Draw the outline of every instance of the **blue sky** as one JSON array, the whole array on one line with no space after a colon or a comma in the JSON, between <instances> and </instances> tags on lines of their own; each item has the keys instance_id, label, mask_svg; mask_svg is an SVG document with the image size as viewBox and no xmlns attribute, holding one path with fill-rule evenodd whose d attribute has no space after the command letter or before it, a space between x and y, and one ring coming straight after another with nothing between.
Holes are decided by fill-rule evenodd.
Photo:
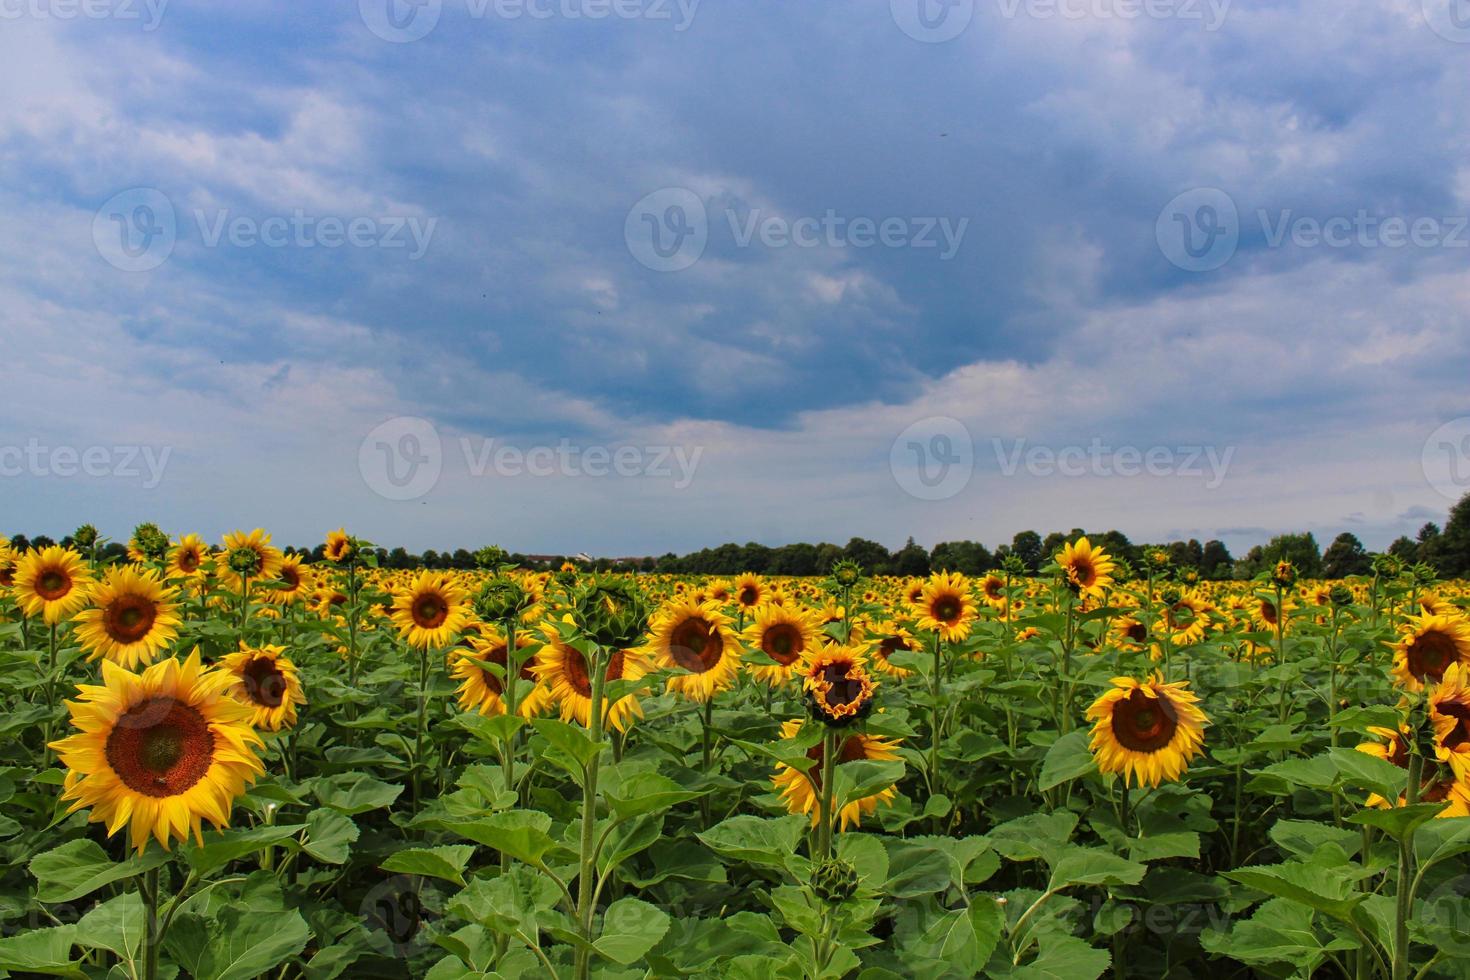
<instances>
[{"instance_id":1,"label":"blue sky","mask_svg":"<svg viewBox=\"0 0 1470 980\"><path fill-rule=\"evenodd\" d=\"M1 315L0 528L59 534L88 519L115 536L148 519L175 533L266 526L283 543L309 543L341 523L381 543L440 548L496 541L516 550L640 555L734 541L1009 539L1018 529L1118 528L1138 540L1221 537L1238 550L1280 530L1355 531L1373 548L1444 514L1470 469L1467 99L1470 23L1444 0L1231 3L1206 0L862 0L846 4L650 0L334 0L324 3L109 0L13 0L0 11Z\"/></svg>"}]
</instances>

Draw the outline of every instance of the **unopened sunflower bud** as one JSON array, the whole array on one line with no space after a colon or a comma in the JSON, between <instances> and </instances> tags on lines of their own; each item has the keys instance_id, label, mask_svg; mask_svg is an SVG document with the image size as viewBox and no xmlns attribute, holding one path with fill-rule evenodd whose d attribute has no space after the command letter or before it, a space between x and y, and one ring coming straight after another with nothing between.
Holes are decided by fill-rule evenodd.
<instances>
[{"instance_id":1,"label":"unopened sunflower bud","mask_svg":"<svg viewBox=\"0 0 1470 980\"><path fill-rule=\"evenodd\" d=\"M853 865L846 861L835 858L830 858L817 864L813 870L811 880L812 889L821 900L834 905L844 902L856 893L859 883L859 877Z\"/></svg>"}]
</instances>

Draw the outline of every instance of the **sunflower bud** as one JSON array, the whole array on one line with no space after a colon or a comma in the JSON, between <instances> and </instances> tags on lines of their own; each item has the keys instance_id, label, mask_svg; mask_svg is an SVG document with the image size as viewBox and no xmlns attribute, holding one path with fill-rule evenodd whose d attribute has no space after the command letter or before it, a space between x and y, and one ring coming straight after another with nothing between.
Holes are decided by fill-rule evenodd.
<instances>
[{"instance_id":1,"label":"sunflower bud","mask_svg":"<svg viewBox=\"0 0 1470 980\"><path fill-rule=\"evenodd\" d=\"M1007 555L1002 563L1002 569L1009 575L1013 577L1020 577L1025 575L1027 570L1025 563L1019 556L1013 555Z\"/></svg>"},{"instance_id":2,"label":"sunflower bud","mask_svg":"<svg viewBox=\"0 0 1470 980\"><path fill-rule=\"evenodd\" d=\"M533 598L521 584L513 579L497 577L488 581L474 599L474 606L477 613L483 621L496 623L515 618L533 603Z\"/></svg>"},{"instance_id":3,"label":"sunflower bud","mask_svg":"<svg viewBox=\"0 0 1470 980\"><path fill-rule=\"evenodd\" d=\"M1298 573L1293 563L1288 560L1282 560L1277 562L1272 574L1272 580L1279 588L1288 589L1294 586L1298 577Z\"/></svg>"},{"instance_id":4,"label":"sunflower bud","mask_svg":"<svg viewBox=\"0 0 1470 980\"><path fill-rule=\"evenodd\" d=\"M1352 604L1354 597L1352 590L1346 586L1340 584L1332 587L1329 597L1331 604L1336 607L1344 607Z\"/></svg>"},{"instance_id":5,"label":"sunflower bud","mask_svg":"<svg viewBox=\"0 0 1470 980\"><path fill-rule=\"evenodd\" d=\"M642 642L648 626L649 611L646 602L637 589L616 579L610 578L595 581L582 588L574 598L574 619L586 636L605 648L621 650L637 646Z\"/></svg>"},{"instance_id":6,"label":"sunflower bud","mask_svg":"<svg viewBox=\"0 0 1470 980\"><path fill-rule=\"evenodd\" d=\"M817 897L828 904L837 905L849 899L856 893L859 883L859 877L855 868L851 863L837 858L830 858L817 864L813 869L811 879L811 886Z\"/></svg>"},{"instance_id":7,"label":"sunflower bud","mask_svg":"<svg viewBox=\"0 0 1470 980\"><path fill-rule=\"evenodd\" d=\"M1377 555L1373 562L1373 568L1376 573L1385 577L1396 577L1403 571L1403 561L1395 555L1387 554Z\"/></svg>"},{"instance_id":8,"label":"sunflower bud","mask_svg":"<svg viewBox=\"0 0 1470 980\"><path fill-rule=\"evenodd\" d=\"M91 549L96 543L98 539L98 531L92 524L84 524L75 531L72 536L77 547L83 550Z\"/></svg>"},{"instance_id":9,"label":"sunflower bud","mask_svg":"<svg viewBox=\"0 0 1470 980\"><path fill-rule=\"evenodd\" d=\"M1188 567L1180 570L1178 574L1179 581L1189 586L1196 585L1200 579L1200 574L1197 568Z\"/></svg>"},{"instance_id":10,"label":"sunflower bud","mask_svg":"<svg viewBox=\"0 0 1470 980\"><path fill-rule=\"evenodd\" d=\"M149 560L160 561L166 556L169 546L168 536L161 531L155 523L144 523L137 526L134 530L131 542L134 548Z\"/></svg>"},{"instance_id":11,"label":"sunflower bud","mask_svg":"<svg viewBox=\"0 0 1470 980\"><path fill-rule=\"evenodd\" d=\"M1439 577L1437 569L1434 566L1427 563L1422 562L1414 565L1410 571L1418 585L1430 585L1436 582Z\"/></svg>"},{"instance_id":12,"label":"sunflower bud","mask_svg":"<svg viewBox=\"0 0 1470 980\"><path fill-rule=\"evenodd\" d=\"M1165 550L1160 548L1155 548L1147 552L1146 558L1148 563L1156 570L1160 570L1164 569L1169 565L1170 561L1169 553Z\"/></svg>"},{"instance_id":13,"label":"sunflower bud","mask_svg":"<svg viewBox=\"0 0 1470 980\"><path fill-rule=\"evenodd\" d=\"M241 576L254 575L260 571L261 562L260 555L251 548L235 548L228 553L227 564L231 571Z\"/></svg>"},{"instance_id":14,"label":"sunflower bud","mask_svg":"<svg viewBox=\"0 0 1470 980\"><path fill-rule=\"evenodd\" d=\"M477 567L481 569L490 570L496 569L507 562L508 556L504 549L493 545L480 548L474 556Z\"/></svg>"},{"instance_id":15,"label":"sunflower bud","mask_svg":"<svg viewBox=\"0 0 1470 980\"><path fill-rule=\"evenodd\" d=\"M1168 589L1163 592L1161 597L1164 604L1171 607L1179 603L1182 597L1181 591L1175 589Z\"/></svg>"},{"instance_id":16,"label":"sunflower bud","mask_svg":"<svg viewBox=\"0 0 1470 980\"><path fill-rule=\"evenodd\" d=\"M832 577L836 584L843 588L852 588L859 582L862 576L861 566L857 562L847 559L841 559L834 563L832 571Z\"/></svg>"}]
</instances>

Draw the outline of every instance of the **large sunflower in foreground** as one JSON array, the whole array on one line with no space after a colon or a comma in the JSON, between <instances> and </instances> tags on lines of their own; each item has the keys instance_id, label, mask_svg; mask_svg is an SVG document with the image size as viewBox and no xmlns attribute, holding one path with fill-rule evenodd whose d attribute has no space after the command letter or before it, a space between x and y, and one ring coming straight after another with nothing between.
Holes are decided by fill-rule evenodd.
<instances>
[{"instance_id":1,"label":"large sunflower in foreground","mask_svg":"<svg viewBox=\"0 0 1470 980\"><path fill-rule=\"evenodd\" d=\"M62 798L71 802L68 813L91 807L89 821L106 823L109 837L130 824L130 843L141 854L151 835L167 850L173 839L202 841L201 822L207 818L218 830L227 827L233 802L265 770L256 752L263 744L250 725L251 709L226 696L233 678L224 671L202 669L197 650L185 661L163 660L137 675L107 660L102 663L103 685L81 685L78 700L66 702L77 733L50 744L68 768Z\"/></svg>"},{"instance_id":2,"label":"large sunflower in foreground","mask_svg":"<svg viewBox=\"0 0 1470 980\"><path fill-rule=\"evenodd\" d=\"M255 727L275 731L294 727L297 721L297 707L307 704L298 670L292 661L284 656L284 647L269 645L252 649L242 643L240 650L225 656L220 664L235 680L228 692L235 700L253 709L252 723Z\"/></svg>"},{"instance_id":3,"label":"large sunflower in foreground","mask_svg":"<svg viewBox=\"0 0 1470 980\"><path fill-rule=\"evenodd\" d=\"M696 702L707 702L718 692L733 686L741 660L741 652L729 628L729 619L712 604L699 605L689 600L675 601L658 612L650 626L650 639L648 645L658 667L682 671L669 678L668 688Z\"/></svg>"},{"instance_id":4,"label":"large sunflower in foreground","mask_svg":"<svg viewBox=\"0 0 1470 980\"><path fill-rule=\"evenodd\" d=\"M818 628L813 616L804 609L765 605L757 610L754 620L741 634L748 647L762 652L777 663L773 665L748 664L748 670L754 678L773 687L779 686L789 681L795 669L807 651L818 644Z\"/></svg>"},{"instance_id":5,"label":"large sunflower in foreground","mask_svg":"<svg viewBox=\"0 0 1470 980\"><path fill-rule=\"evenodd\" d=\"M1178 781L1191 759L1202 752L1204 728L1209 720L1197 706L1199 698L1188 690L1187 682L1165 683L1159 674L1145 681L1122 677L1112 679L1115 688L1102 694L1087 711L1086 718L1094 723L1090 747L1101 772L1121 774L1126 782L1131 778L1139 784L1154 787L1165 781Z\"/></svg>"},{"instance_id":6,"label":"large sunflower in foreground","mask_svg":"<svg viewBox=\"0 0 1470 980\"><path fill-rule=\"evenodd\" d=\"M476 711L485 716L506 714L503 677L489 669L491 665L498 666L503 673L507 669L508 645L503 633L486 625L483 634L470 640L468 650L456 650L450 674L462 682L457 692L460 706L464 711ZM522 686L517 692L523 694L517 706L517 714L524 718L531 718L542 713L552 700L547 686L537 683L537 676L533 668L534 657L524 654L519 673L521 679L531 682L532 686L528 691ZM518 635L516 641L518 651L537 645L530 636Z\"/></svg>"},{"instance_id":7,"label":"large sunflower in foreground","mask_svg":"<svg viewBox=\"0 0 1470 980\"><path fill-rule=\"evenodd\" d=\"M1442 678L1429 695L1429 718L1434 729L1436 753L1440 761L1448 764L1460 780L1470 781L1470 665L1463 663L1453 663L1445 670Z\"/></svg>"},{"instance_id":8,"label":"large sunflower in foreground","mask_svg":"<svg viewBox=\"0 0 1470 980\"><path fill-rule=\"evenodd\" d=\"M247 533L238 530L225 535L222 542L222 553L216 567L225 583L235 592L242 591L247 580L252 584L257 584L261 581L273 579L277 576L283 556L280 550L271 545L271 535L259 527Z\"/></svg>"},{"instance_id":9,"label":"large sunflower in foreground","mask_svg":"<svg viewBox=\"0 0 1470 980\"><path fill-rule=\"evenodd\" d=\"M814 764L805 772L779 762L771 781L791 814L809 814L814 827L820 819L818 798L820 794L824 744L820 741L806 753ZM898 758L898 744L894 741L858 732L839 737L835 766L861 760L885 761ZM869 796L849 802L838 814L841 829L859 825L863 814L872 814L879 805L888 803L896 797L896 787L889 786ZM805 721L793 718L782 723L781 739L792 739L800 734Z\"/></svg>"},{"instance_id":10,"label":"large sunflower in foreground","mask_svg":"<svg viewBox=\"0 0 1470 980\"><path fill-rule=\"evenodd\" d=\"M1113 582L1112 573L1116 567L1112 559L1102 548L1094 548L1087 537L1083 536L1074 544L1068 542L1056 557L1069 585L1075 589L1080 596L1100 597Z\"/></svg>"},{"instance_id":11,"label":"large sunflower in foreground","mask_svg":"<svg viewBox=\"0 0 1470 980\"><path fill-rule=\"evenodd\" d=\"M423 572L405 588L394 593L391 617L402 635L410 645L419 648L439 648L449 646L469 622L469 610L465 592L446 575Z\"/></svg>"},{"instance_id":12,"label":"large sunflower in foreground","mask_svg":"<svg viewBox=\"0 0 1470 980\"><path fill-rule=\"evenodd\" d=\"M922 630L938 633L945 641L960 642L968 637L977 613L967 578L961 573L939 573L930 578L923 588L916 610L918 614L918 627Z\"/></svg>"},{"instance_id":13,"label":"large sunflower in foreground","mask_svg":"<svg viewBox=\"0 0 1470 980\"><path fill-rule=\"evenodd\" d=\"M1395 651L1392 673L1397 683L1408 690L1419 691L1423 689L1426 681L1437 684L1452 664L1470 664L1470 621L1456 617L1437 615L1423 615L1410 620L1400 641L1393 647Z\"/></svg>"},{"instance_id":14,"label":"large sunflower in foreground","mask_svg":"<svg viewBox=\"0 0 1470 980\"><path fill-rule=\"evenodd\" d=\"M56 625L86 605L89 592L94 582L90 571L77 552L52 545L40 551L33 549L26 553L17 564L14 579L14 596L26 616L41 616L47 625Z\"/></svg>"},{"instance_id":15,"label":"large sunflower in foreground","mask_svg":"<svg viewBox=\"0 0 1470 980\"><path fill-rule=\"evenodd\" d=\"M130 565L111 569L91 593L91 607L76 615L76 636L83 650L89 653L89 661L104 657L129 669L151 663L174 643L181 621L178 615L177 590L164 584L154 570Z\"/></svg>"},{"instance_id":16,"label":"large sunflower in foreground","mask_svg":"<svg viewBox=\"0 0 1470 980\"><path fill-rule=\"evenodd\" d=\"M589 726L592 688L588 661L581 653L558 638L552 638L538 653L532 670L540 681L548 688L551 698L558 703L562 720ZM620 650L610 652L605 671L605 682L641 679L652 669L645 655L639 650ZM627 694L603 704L604 727L626 732L633 719L642 717L642 709L635 694Z\"/></svg>"}]
</instances>

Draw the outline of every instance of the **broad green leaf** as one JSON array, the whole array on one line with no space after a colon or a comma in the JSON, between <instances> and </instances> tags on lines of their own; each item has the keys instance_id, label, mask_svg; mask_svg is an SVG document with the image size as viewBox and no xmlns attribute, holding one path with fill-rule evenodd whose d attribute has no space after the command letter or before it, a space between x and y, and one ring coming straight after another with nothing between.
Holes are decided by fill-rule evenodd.
<instances>
[{"instance_id":1,"label":"broad green leaf","mask_svg":"<svg viewBox=\"0 0 1470 980\"><path fill-rule=\"evenodd\" d=\"M1052 872L1048 888L1053 891L1077 885L1134 885L1141 881L1147 869L1143 864L1127 860L1103 849L1069 846L1061 851L1057 859L1052 865Z\"/></svg>"},{"instance_id":2,"label":"broad green leaf","mask_svg":"<svg viewBox=\"0 0 1470 980\"><path fill-rule=\"evenodd\" d=\"M552 821L549 815L537 811L514 810L490 814L477 820L467 821L435 821L447 830L459 836L493 848L528 864L537 864L546 853L558 845L548 834Z\"/></svg>"},{"instance_id":3,"label":"broad green leaf","mask_svg":"<svg viewBox=\"0 0 1470 980\"><path fill-rule=\"evenodd\" d=\"M763 866L784 869L788 857L795 853L809 824L807 820L797 816L788 816L777 818L763 818L750 815L736 815L697 835L704 844L725 858Z\"/></svg>"},{"instance_id":4,"label":"broad green leaf","mask_svg":"<svg viewBox=\"0 0 1470 980\"><path fill-rule=\"evenodd\" d=\"M127 962L133 961L140 949L145 927L145 910L143 901L136 890L131 890L93 908L79 921L75 942L88 948L107 950Z\"/></svg>"},{"instance_id":5,"label":"broad green leaf","mask_svg":"<svg viewBox=\"0 0 1470 980\"><path fill-rule=\"evenodd\" d=\"M359 829L350 818L335 810L323 808L312 811L307 818L307 834L303 849L314 858L328 864L344 864L350 853L351 846L359 837Z\"/></svg>"},{"instance_id":6,"label":"broad green leaf","mask_svg":"<svg viewBox=\"0 0 1470 980\"><path fill-rule=\"evenodd\" d=\"M703 796L708 791L689 791L667 777L653 772L639 771L605 789L603 794L609 805L619 818L627 819L643 814L663 811L681 803Z\"/></svg>"},{"instance_id":7,"label":"broad green leaf","mask_svg":"<svg viewBox=\"0 0 1470 980\"><path fill-rule=\"evenodd\" d=\"M439 878L464 886L463 873L474 851L474 845L448 845L428 848L408 848L396 852L380 865L383 870Z\"/></svg>"},{"instance_id":8,"label":"broad green leaf","mask_svg":"<svg viewBox=\"0 0 1470 980\"><path fill-rule=\"evenodd\" d=\"M386 783L362 773L344 773L320 779L315 786L315 794L321 804L350 816L389 806L396 800L403 790L403 786Z\"/></svg>"},{"instance_id":9,"label":"broad green leaf","mask_svg":"<svg viewBox=\"0 0 1470 980\"><path fill-rule=\"evenodd\" d=\"M80 969L80 963L73 961L69 955L79 926L65 925L59 927L36 929L0 940L0 970L14 971L18 973L83 978L87 975Z\"/></svg>"},{"instance_id":10,"label":"broad green leaf","mask_svg":"<svg viewBox=\"0 0 1470 980\"><path fill-rule=\"evenodd\" d=\"M305 824L288 825L269 825L246 829L207 832L204 836L204 845L191 847L182 851L183 857L198 875L205 876L234 860L259 852L265 847L289 840L306 828Z\"/></svg>"},{"instance_id":11,"label":"broad green leaf","mask_svg":"<svg viewBox=\"0 0 1470 980\"><path fill-rule=\"evenodd\" d=\"M553 719L541 718L532 722L537 732L555 748L569 756L583 767L602 751L604 745L593 741L585 729Z\"/></svg>"},{"instance_id":12,"label":"broad green leaf","mask_svg":"<svg viewBox=\"0 0 1470 980\"><path fill-rule=\"evenodd\" d=\"M597 952L609 959L626 966L637 962L662 939L669 926L669 916L660 909L642 900L630 897L620 899L609 906L603 915L599 934L593 945Z\"/></svg>"},{"instance_id":13,"label":"broad green leaf","mask_svg":"<svg viewBox=\"0 0 1470 980\"><path fill-rule=\"evenodd\" d=\"M1346 921L1352 910L1366 895L1356 890L1354 878L1344 870L1298 863L1248 867L1225 872L1224 876L1248 887L1272 896L1288 899Z\"/></svg>"},{"instance_id":14,"label":"broad green leaf","mask_svg":"<svg viewBox=\"0 0 1470 980\"><path fill-rule=\"evenodd\" d=\"M98 844L88 839L76 839L34 857L29 864L29 871L38 880L37 900L48 903L71 902L111 883L136 876L167 862L169 855L151 845L143 857L132 857L120 862L113 861Z\"/></svg>"},{"instance_id":15,"label":"broad green leaf","mask_svg":"<svg viewBox=\"0 0 1470 980\"><path fill-rule=\"evenodd\" d=\"M1402 840L1412 834L1421 826L1435 818L1449 804L1441 803L1423 803L1410 806L1403 806L1386 809L1363 809L1349 818L1350 823L1372 826L1382 830L1396 840Z\"/></svg>"},{"instance_id":16,"label":"broad green leaf","mask_svg":"<svg viewBox=\"0 0 1470 980\"><path fill-rule=\"evenodd\" d=\"M1088 745L1088 735L1082 731L1074 731L1058 739L1048 750L1040 773L1038 789L1044 792L1069 781L1096 771L1096 764Z\"/></svg>"},{"instance_id":17,"label":"broad green leaf","mask_svg":"<svg viewBox=\"0 0 1470 980\"><path fill-rule=\"evenodd\" d=\"M184 912L174 922L164 942L174 960L196 980L250 980L277 968L302 950L311 937L310 929L297 910L266 912L257 910L225 907L212 922Z\"/></svg>"}]
</instances>

